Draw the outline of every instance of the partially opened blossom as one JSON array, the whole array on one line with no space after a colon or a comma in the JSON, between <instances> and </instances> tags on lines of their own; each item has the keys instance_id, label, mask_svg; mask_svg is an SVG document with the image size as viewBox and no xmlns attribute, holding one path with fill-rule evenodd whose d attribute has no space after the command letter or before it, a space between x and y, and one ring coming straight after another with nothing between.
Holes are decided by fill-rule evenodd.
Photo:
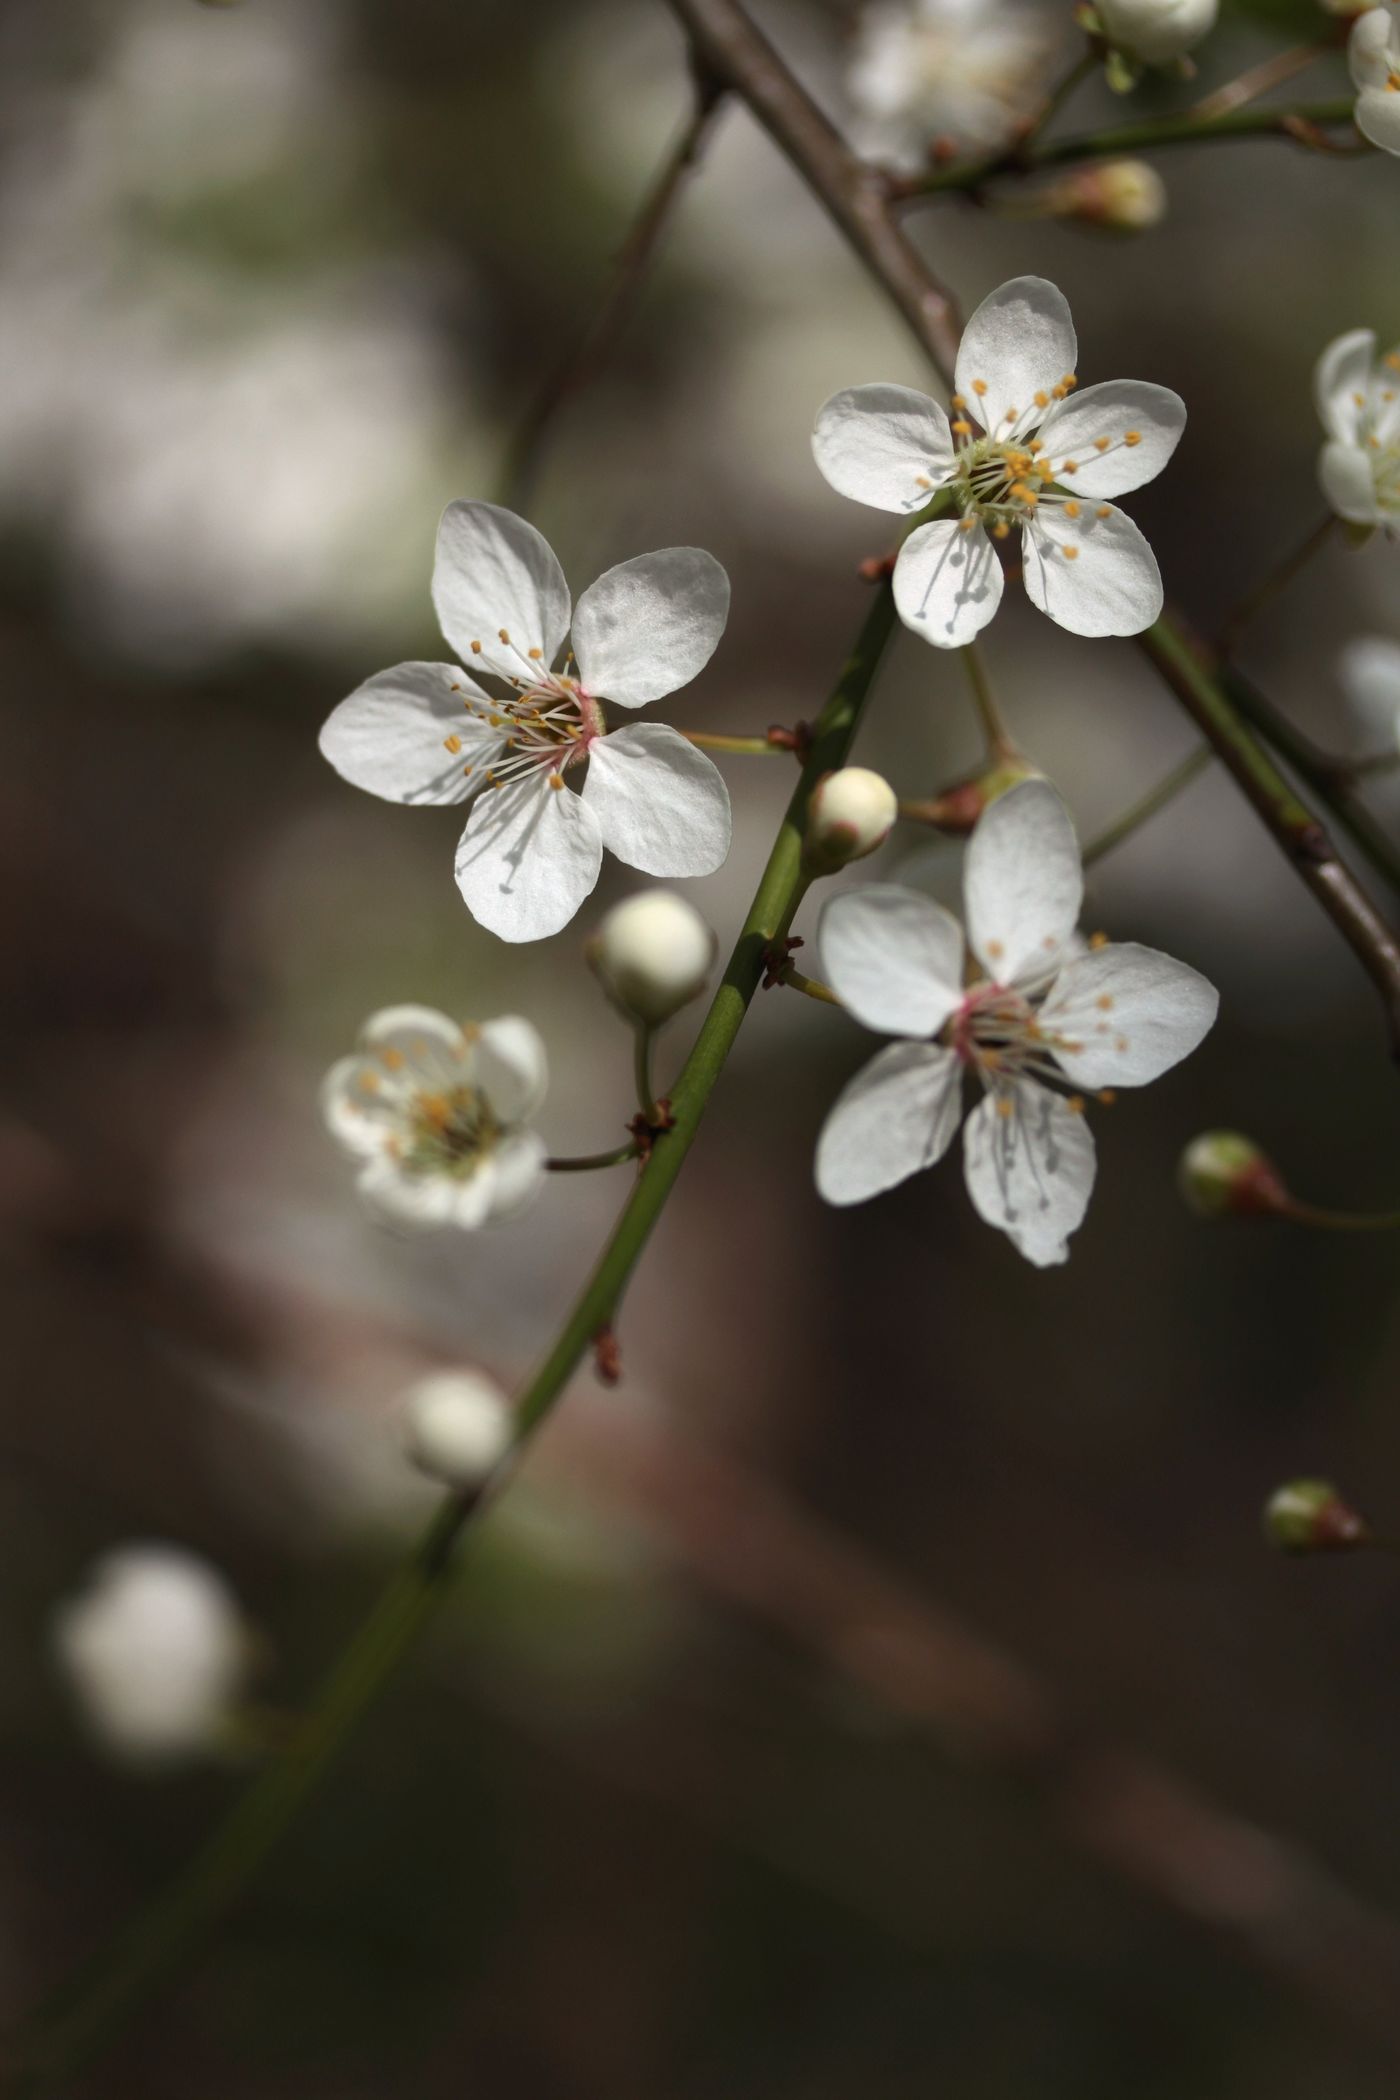
<instances>
[{"instance_id":1,"label":"partially opened blossom","mask_svg":"<svg viewBox=\"0 0 1400 2100\"><path fill-rule=\"evenodd\" d=\"M822 1196L839 1205L861 1202L935 1163L949 1147L962 1119L964 1079L980 1090L964 1128L964 1177L975 1208L1038 1267L1060 1263L1087 1207L1095 1173L1095 1148L1084 1114L1083 1092L1144 1084L1196 1048L1215 1018L1219 998L1210 983L1189 967L1138 944L1083 944L1075 934L1083 887L1079 848L1067 811L1050 785L1034 779L1008 791L982 817L968 847L963 874L967 936L952 915L917 892L891 884L840 894L823 912L819 937L825 977L857 1020L898 1040L875 1056L838 1097L819 1139L815 1176Z\"/></svg>"},{"instance_id":2,"label":"partially opened blossom","mask_svg":"<svg viewBox=\"0 0 1400 2100\"><path fill-rule=\"evenodd\" d=\"M1375 332L1360 328L1337 337L1322 354L1315 372L1316 405L1327 436L1319 461L1319 477L1323 492L1336 515L1353 524L1387 528L1393 535L1400 534L1400 346L1378 358Z\"/></svg>"},{"instance_id":3,"label":"partially opened blossom","mask_svg":"<svg viewBox=\"0 0 1400 2100\"><path fill-rule=\"evenodd\" d=\"M327 1128L347 1152L362 1163L357 1184L369 1207L389 1221L419 1228L474 1228L515 1218L533 1201L545 1173L546 1146L530 1124L547 1091L545 1046L529 1021L510 1016L464 1027L431 1008L404 1004L375 1013L362 1031L359 1052L334 1064L322 1086L322 1107Z\"/></svg>"},{"instance_id":4,"label":"partially opened blossom","mask_svg":"<svg viewBox=\"0 0 1400 2100\"><path fill-rule=\"evenodd\" d=\"M672 548L638 557L604 573L571 612L569 589L556 557L537 530L510 512L483 502L455 502L444 512L438 536L432 595L443 634L469 668L415 661L378 674L339 705L322 728L319 747L343 778L385 799L418 805L471 804L455 862L458 887L477 921L510 942L540 939L565 926L597 882L604 847L648 875L676 877L709 874L725 860L732 832L728 793L715 766L677 731L656 722L611 728L604 706L633 710L672 693L699 673L712 655L727 622L730 584L721 565L700 548Z\"/></svg>"},{"instance_id":5,"label":"partially opened blossom","mask_svg":"<svg viewBox=\"0 0 1400 2100\"><path fill-rule=\"evenodd\" d=\"M1031 117L1038 94L1040 69L1051 53L1053 40L1046 20L1021 0L875 0L860 15L847 74L847 90L860 119L855 132L862 149L912 169L924 164L930 144L939 139L986 151L1008 142L1018 124Z\"/></svg>"},{"instance_id":6,"label":"partially opened blossom","mask_svg":"<svg viewBox=\"0 0 1400 2100\"><path fill-rule=\"evenodd\" d=\"M1391 0L1391 4L1373 6L1358 16L1350 35L1348 53L1352 78L1358 92L1355 108L1356 127L1372 144L1389 153L1400 155L1400 5Z\"/></svg>"},{"instance_id":7,"label":"partially opened blossom","mask_svg":"<svg viewBox=\"0 0 1400 2100\"><path fill-rule=\"evenodd\" d=\"M1032 603L1069 631L1084 636L1131 635L1148 627L1161 611L1163 592L1155 556L1141 532L1111 499L1151 481L1169 461L1185 426L1185 405L1172 390L1139 381L1106 382L1077 393L1077 341L1068 305L1055 285L1028 276L1006 283L982 302L964 332L957 359L952 419L928 396L898 384L863 385L837 394L821 409L812 441L818 467L838 492L879 509L911 516L944 490L958 515L915 527L900 549L892 579L896 604L903 622L936 647L964 647L993 618L1004 588L996 544L1019 539L1025 586Z\"/></svg>"},{"instance_id":8,"label":"partially opened blossom","mask_svg":"<svg viewBox=\"0 0 1400 2100\"><path fill-rule=\"evenodd\" d=\"M236 1601L221 1575L202 1558L171 1545L155 1542L128 1545L97 1562L84 1593L62 1606L53 1626L56 1655L92 1730L114 1755L138 1764L170 1764L219 1749L254 1654L251 1639Z\"/></svg>"}]
</instances>

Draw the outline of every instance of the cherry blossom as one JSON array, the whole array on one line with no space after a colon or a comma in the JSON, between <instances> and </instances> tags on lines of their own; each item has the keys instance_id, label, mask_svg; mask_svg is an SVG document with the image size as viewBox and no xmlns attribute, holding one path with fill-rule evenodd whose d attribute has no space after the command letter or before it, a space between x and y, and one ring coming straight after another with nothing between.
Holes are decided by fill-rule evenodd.
<instances>
[{"instance_id":1,"label":"cherry blossom","mask_svg":"<svg viewBox=\"0 0 1400 2100\"><path fill-rule=\"evenodd\" d=\"M819 414L812 442L819 469L839 493L876 508L913 516L944 490L959 514L915 527L899 551L892 585L903 623L938 648L964 647L992 619L1002 596L1003 576L994 545L1020 533L1026 592L1034 605L1072 633L1092 637L1135 634L1153 623L1164 598L1155 556L1141 532L1110 499L1151 481L1168 462L1184 429L1186 412L1179 395L1158 385L1133 381L1106 382L1077 393L1077 341L1068 305L1057 287L1042 278L1010 280L982 302L965 329L957 360L951 418L928 396L898 384L864 385L832 396Z\"/></svg>"},{"instance_id":2,"label":"cherry blossom","mask_svg":"<svg viewBox=\"0 0 1400 2100\"><path fill-rule=\"evenodd\" d=\"M1359 15L1351 31L1348 50L1350 68L1357 95L1354 118L1358 129L1373 145L1388 153L1400 155L1400 4L1375 5Z\"/></svg>"},{"instance_id":3,"label":"cherry blossom","mask_svg":"<svg viewBox=\"0 0 1400 2100\"><path fill-rule=\"evenodd\" d=\"M604 573L572 608L572 651L564 653L571 622L570 594L560 564L541 534L513 513L483 502L455 502L441 518L432 590L442 633L470 669L427 662L407 662L372 678L336 708L321 731L320 749L344 779L385 799L425 806L470 804L456 859L457 884L474 918L508 942L545 938L567 924L597 882L604 847L645 874L672 877L705 875L723 864L732 825L728 794L716 766L677 731L656 722L611 729L603 706L638 709L684 686L707 664L727 624L730 583L721 565L700 548L672 548L638 557Z\"/></svg>"},{"instance_id":4,"label":"cherry blossom","mask_svg":"<svg viewBox=\"0 0 1400 2100\"><path fill-rule=\"evenodd\" d=\"M1334 339L1320 357L1315 374L1316 402L1327 437L1319 461L1319 477L1324 494L1335 513L1349 523L1387 528L1392 535L1400 534L1400 346L1378 358L1375 331L1357 328Z\"/></svg>"},{"instance_id":5,"label":"cherry blossom","mask_svg":"<svg viewBox=\"0 0 1400 2100\"><path fill-rule=\"evenodd\" d=\"M944 137L970 149L989 150L1008 142L1017 124L1033 114L1039 69L1053 47L1045 21L1020 0L877 0L860 18L847 75L847 90L860 119L856 135L862 148L911 169L924 165L930 140Z\"/></svg>"},{"instance_id":6,"label":"cherry blossom","mask_svg":"<svg viewBox=\"0 0 1400 2100\"><path fill-rule=\"evenodd\" d=\"M919 893L896 885L874 885L839 895L824 910L818 935L826 978L857 1021L899 1039L878 1053L848 1084L827 1118L817 1147L816 1176L820 1194L835 1205L858 1203L901 1182L945 1154L962 1119L963 1080L970 1077L982 1089L964 1127L964 1176L974 1207L1038 1267L1060 1263L1087 1207L1095 1176L1095 1150L1081 1092L1140 1085L1157 1077L1196 1048L1214 1021L1219 998L1211 984L1188 966L1138 944L1081 943L1075 932L1084 887L1078 844L1065 806L1047 782L1030 779L993 802L973 833L963 869L967 936L952 915Z\"/></svg>"}]
</instances>

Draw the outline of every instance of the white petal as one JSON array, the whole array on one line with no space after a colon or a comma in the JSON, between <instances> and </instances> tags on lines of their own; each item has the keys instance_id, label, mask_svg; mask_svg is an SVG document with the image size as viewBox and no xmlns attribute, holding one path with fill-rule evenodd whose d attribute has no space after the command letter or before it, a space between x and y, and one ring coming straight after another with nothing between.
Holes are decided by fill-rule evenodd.
<instances>
[{"instance_id":1,"label":"white petal","mask_svg":"<svg viewBox=\"0 0 1400 2100\"><path fill-rule=\"evenodd\" d=\"M1377 5L1357 16L1348 42L1348 60L1353 82L1359 90L1374 89L1385 90L1391 69L1391 50L1396 18L1389 8Z\"/></svg>"},{"instance_id":2,"label":"white petal","mask_svg":"<svg viewBox=\"0 0 1400 2100\"><path fill-rule=\"evenodd\" d=\"M983 1219L1008 1234L1021 1254L1039 1268L1059 1264L1068 1257L1067 1238L1084 1219L1095 1176L1095 1144L1085 1118L1071 1110L1061 1098L1033 1082L1022 1082L1004 1096L1011 1113L1001 1114L996 1096L988 1095L969 1116L964 1130L965 1179L972 1202Z\"/></svg>"},{"instance_id":3,"label":"white petal","mask_svg":"<svg viewBox=\"0 0 1400 2100\"><path fill-rule=\"evenodd\" d=\"M415 1230L436 1230L450 1223L479 1223L489 1205L493 1174L489 1161L483 1162L472 1176L462 1181L449 1175L411 1172L393 1157L382 1156L368 1163L358 1178L358 1188L365 1205L380 1222Z\"/></svg>"},{"instance_id":4,"label":"white petal","mask_svg":"<svg viewBox=\"0 0 1400 2100\"><path fill-rule=\"evenodd\" d=\"M1123 380L1098 384L1054 406L1039 430L1056 480L1079 494L1099 498L1119 496L1154 479L1171 459L1186 425L1186 406L1174 391L1151 383Z\"/></svg>"},{"instance_id":5,"label":"white petal","mask_svg":"<svg viewBox=\"0 0 1400 2100\"><path fill-rule=\"evenodd\" d=\"M1333 441L1324 446L1319 457L1318 478L1324 496L1335 513L1348 522L1367 525L1379 524L1381 518L1370 455L1358 445Z\"/></svg>"},{"instance_id":6,"label":"white petal","mask_svg":"<svg viewBox=\"0 0 1400 2100\"><path fill-rule=\"evenodd\" d=\"M725 629L730 603L730 581L721 563L699 548L672 548L644 555L610 569L583 594L574 613L572 639L580 679L587 693L625 707L640 707L671 693L692 680L709 661Z\"/></svg>"},{"instance_id":7,"label":"white petal","mask_svg":"<svg viewBox=\"0 0 1400 2100\"><path fill-rule=\"evenodd\" d=\"M970 946L992 981L1008 985L1041 977L1060 962L1073 936L1083 895L1081 859L1073 824L1061 799L1046 781L1035 779L1020 783L992 802L977 824L967 850L964 868L964 897Z\"/></svg>"},{"instance_id":8,"label":"white petal","mask_svg":"<svg viewBox=\"0 0 1400 2100\"><path fill-rule=\"evenodd\" d=\"M1136 635L1151 625L1161 612L1163 600L1161 577L1151 546L1132 520L1114 506L1086 501L1075 518L1062 507L1042 506L1023 534L1024 582L1029 600L1068 632L1091 638Z\"/></svg>"},{"instance_id":9,"label":"white petal","mask_svg":"<svg viewBox=\"0 0 1400 2100\"><path fill-rule=\"evenodd\" d=\"M1367 733L1394 737L1400 730L1400 643L1369 637L1356 640L1345 647L1340 662L1340 679L1347 698Z\"/></svg>"},{"instance_id":10,"label":"white petal","mask_svg":"<svg viewBox=\"0 0 1400 2100\"><path fill-rule=\"evenodd\" d=\"M1322 353L1314 373L1314 392L1319 417L1331 437L1339 443L1354 445L1358 442L1361 419L1369 389L1375 359L1376 341L1374 330L1357 329L1335 338Z\"/></svg>"},{"instance_id":11,"label":"white petal","mask_svg":"<svg viewBox=\"0 0 1400 2100\"><path fill-rule=\"evenodd\" d=\"M569 788L551 789L542 768L482 794L474 804L457 851L455 870L459 890L476 921L510 943L544 939L568 923L596 884L602 856L602 839L592 814Z\"/></svg>"},{"instance_id":12,"label":"white petal","mask_svg":"<svg viewBox=\"0 0 1400 2100\"><path fill-rule=\"evenodd\" d=\"M1400 94L1392 89L1366 88L1358 95L1353 118L1359 131L1374 146L1392 155L1400 155Z\"/></svg>"},{"instance_id":13,"label":"white petal","mask_svg":"<svg viewBox=\"0 0 1400 2100\"><path fill-rule=\"evenodd\" d=\"M340 1059L327 1074L320 1092L321 1111L328 1130L347 1152L358 1157L371 1157L383 1151L387 1142L400 1126L401 1108L397 1089L387 1089L372 1062L358 1055Z\"/></svg>"},{"instance_id":14,"label":"white petal","mask_svg":"<svg viewBox=\"0 0 1400 2100\"><path fill-rule=\"evenodd\" d=\"M488 1214L492 1224L505 1223L523 1214L534 1202L545 1180L547 1149L542 1138L534 1131L521 1131L504 1140L492 1156L493 1175Z\"/></svg>"},{"instance_id":15,"label":"white petal","mask_svg":"<svg viewBox=\"0 0 1400 2100\"><path fill-rule=\"evenodd\" d=\"M548 1086L548 1062L544 1042L534 1025L522 1017L505 1016L481 1024L474 1037L471 1050L471 1077L481 1088L497 1118L506 1123L519 1123L531 1117L544 1101Z\"/></svg>"},{"instance_id":16,"label":"white petal","mask_svg":"<svg viewBox=\"0 0 1400 2100\"><path fill-rule=\"evenodd\" d=\"M889 511L910 512L921 508L951 473L954 450L948 418L940 406L924 394L900 385L880 383L851 388L832 396L820 410L812 438L814 457L825 479L839 493L863 504Z\"/></svg>"},{"instance_id":17,"label":"white petal","mask_svg":"<svg viewBox=\"0 0 1400 2100\"><path fill-rule=\"evenodd\" d=\"M652 723L634 725L593 742L583 796L608 849L628 865L655 876L701 876L715 871L728 855L732 827L729 794L715 764L671 727Z\"/></svg>"},{"instance_id":18,"label":"white petal","mask_svg":"<svg viewBox=\"0 0 1400 2100\"><path fill-rule=\"evenodd\" d=\"M992 435L1009 418L1024 418L1033 407L1037 392L1048 393L1077 367L1077 341L1069 307L1059 289L1043 278L1031 276L1011 280L989 295L972 315L963 334L956 362L956 388L970 411Z\"/></svg>"},{"instance_id":19,"label":"white petal","mask_svg":"<svg viewBox=\"0 0 1400 2100\"><path fill-rule=\"evenodd\" d=\"M884 1033L913 1037L932 1037L962 1002L964 941L961 927L948 911L914 891L892 884L873 884L838 895L825 906L819 922L818 945L823 975L852 1015L866 1026Z\"/></svg>"},{"instance_id":20,"label":"white petal","mask_svg":"<svg viewBox=\"0 0 1400 2100\"><path fill-rule=\"evenodd\" d=\"M563 572L551 548L534 527L507 510L483 501L450 503L440 522L431 594L443 634L464 662L515 677L526 676L539 665L550 668L569 628L570 596ZM530 658L532 648L540 651L539 659Z\"/></svg>"},{"instance_id":21,"label":"white petal","mask_svg":"<svg viewBox=\"0 0 1400 2100\"><path fill-rule=\"evenodd\" d=\"M924 1043L895 1043L880 1051L846 1086L828 1115L818 1140L815 1182L822 1197L831 1204L846 1205L864 1201L931 1165L945 1152L957 1128L961 1107L961 1066L953 1052Z\"/></svg>"},{"instance_id":22,"label":"white petal","mask_svg":"<svg viewBox=\"0 0 1400 2100\"><path fill-rule=\"evenodd\" d=\"M489 704L487 697L460 668L412 661L375 675L336 707L321 729L318 747L336 771L351 784L388 800L432 806L460 802L474 791L476 771L500 749L502 738L465 709L466 695Z\"/></svg>"},{"instance_id":23,"label":"white petal","mask_svg":"<svg viewBox=\"0 0 1400 2100\"><path fill-rule=\"evenodd\" d=\"M1134 943L1109 944L1068 965L1054 985L1038 1016L1056 1060L1073 1083L1089 1088L1142 1085L1158 1077L1196 1049L1214 1022L1220 1001L1217 991L1201 974L1171 957ZM1067 1041L1083 1047L1070 1050Z\"/></svg>"},{"instance_id":24,"label":"white petal","mask_svg":"<svg viewBox=\"0 0 1400 2100\"><path fill-rule=\"evenodd\" d=\"M379 1060L382 1069L401 1069L431 1084L452 1083L461 1077L467 1054L466 1039L459 1024L441 1011L422 1005L406 1003L379 1010L365 1023L360 1039L363 1051Z\"/></svg>"},{"instance_id":25,"label":"white petal","mask_svg":"<svg viewBox=\"0 0 1400 2100\"><path fill-rule=\"evenodd\" d=\"M916 529L903 544L896 561L893 577L894 602L904 624L923 639L940 648L965 647L995 615L1004 587L1003 573L989 539L980 524L968 531L952 521L937 521Z\"/></svg>"}]
</instances>

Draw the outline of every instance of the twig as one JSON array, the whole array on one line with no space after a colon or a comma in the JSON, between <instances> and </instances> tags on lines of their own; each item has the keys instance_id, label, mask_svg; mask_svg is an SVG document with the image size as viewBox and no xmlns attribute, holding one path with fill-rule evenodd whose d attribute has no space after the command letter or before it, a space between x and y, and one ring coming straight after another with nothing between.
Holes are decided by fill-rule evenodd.
<instances>
[{"instance_id":1,"label":"twig","mask_svg":"<svg viewBox=\"0 0 1400 2100\"><path fill-rule=\"evenodd\" d=\"M1201 122L1211 122L1244 107L1261 95L1291 79L1331 53L1333 44L1304 43L1284 50L1250 68L1203 99L1189 113Z\"/></svg>"},{"instance_id":2,"label":"twig","mask_svg":"<svg viewBox=\"0 0 1400 2100\"><path fill-rule=\"evenodd\" d=\"M561 364L550 374L516 430L500 475L500 501L519 510L528 499L544 442L561 410L591 382L608 358L633 309L686 182L706 146L723 98L723 91L703 74L696 72L693 109L661 167L615 260L608 287Z\"/></svg>"}]
</instances>

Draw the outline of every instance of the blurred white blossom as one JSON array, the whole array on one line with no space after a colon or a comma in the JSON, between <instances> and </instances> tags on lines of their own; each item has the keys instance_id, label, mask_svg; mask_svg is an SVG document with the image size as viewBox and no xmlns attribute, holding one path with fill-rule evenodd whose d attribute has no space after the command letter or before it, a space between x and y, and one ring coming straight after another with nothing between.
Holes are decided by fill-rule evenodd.
<instances>
[{"instance_id":1,"label":"blurred white blossom","mask_svg":"<svg viewBox=\"0 0 1400 2100\"><path fill-rule=\"evenodd\" d=\"M1378 358L1375 331L1360 328L1337 337L1322 354L1315 372L1315 398L1327 438L1319 459L1319 478L1325 496L1336 514L1349 523L1372 527L1385 526L1393 536L1400 530L1400 347Z\"/></svg>"},{"instance_id":2,"label":"blurred white blossom","mask_svg":"<svg viewBox=\"0 0 1400 2100\"><path fill-rule=\"evenodd\" d=\"M1400 156L1400 3L1390 0L1388 4L1373 7L1358 16L1350 35L1348 55L1353 81L1358 91L1355 112L1356 126L1372 144L1389 153Z\"/></svg>"},{"instance_id":3,"label":"blurred white blossom","mask_svg":"<svg viewBox=\"0 0 1400 2100\"><path fill-rule=\"evenodd\" d=\"M861 120L856 133L862 149L901 166L918 168L935 140L948 139L963 147L990 150L1008 141L1018 124L1028 119L1044 86L1042 73L1053 47L1053 33L1045 19L1017 0L876 0L860 16L847 74L848 95Z\"/></svg>"}]
</instances>

